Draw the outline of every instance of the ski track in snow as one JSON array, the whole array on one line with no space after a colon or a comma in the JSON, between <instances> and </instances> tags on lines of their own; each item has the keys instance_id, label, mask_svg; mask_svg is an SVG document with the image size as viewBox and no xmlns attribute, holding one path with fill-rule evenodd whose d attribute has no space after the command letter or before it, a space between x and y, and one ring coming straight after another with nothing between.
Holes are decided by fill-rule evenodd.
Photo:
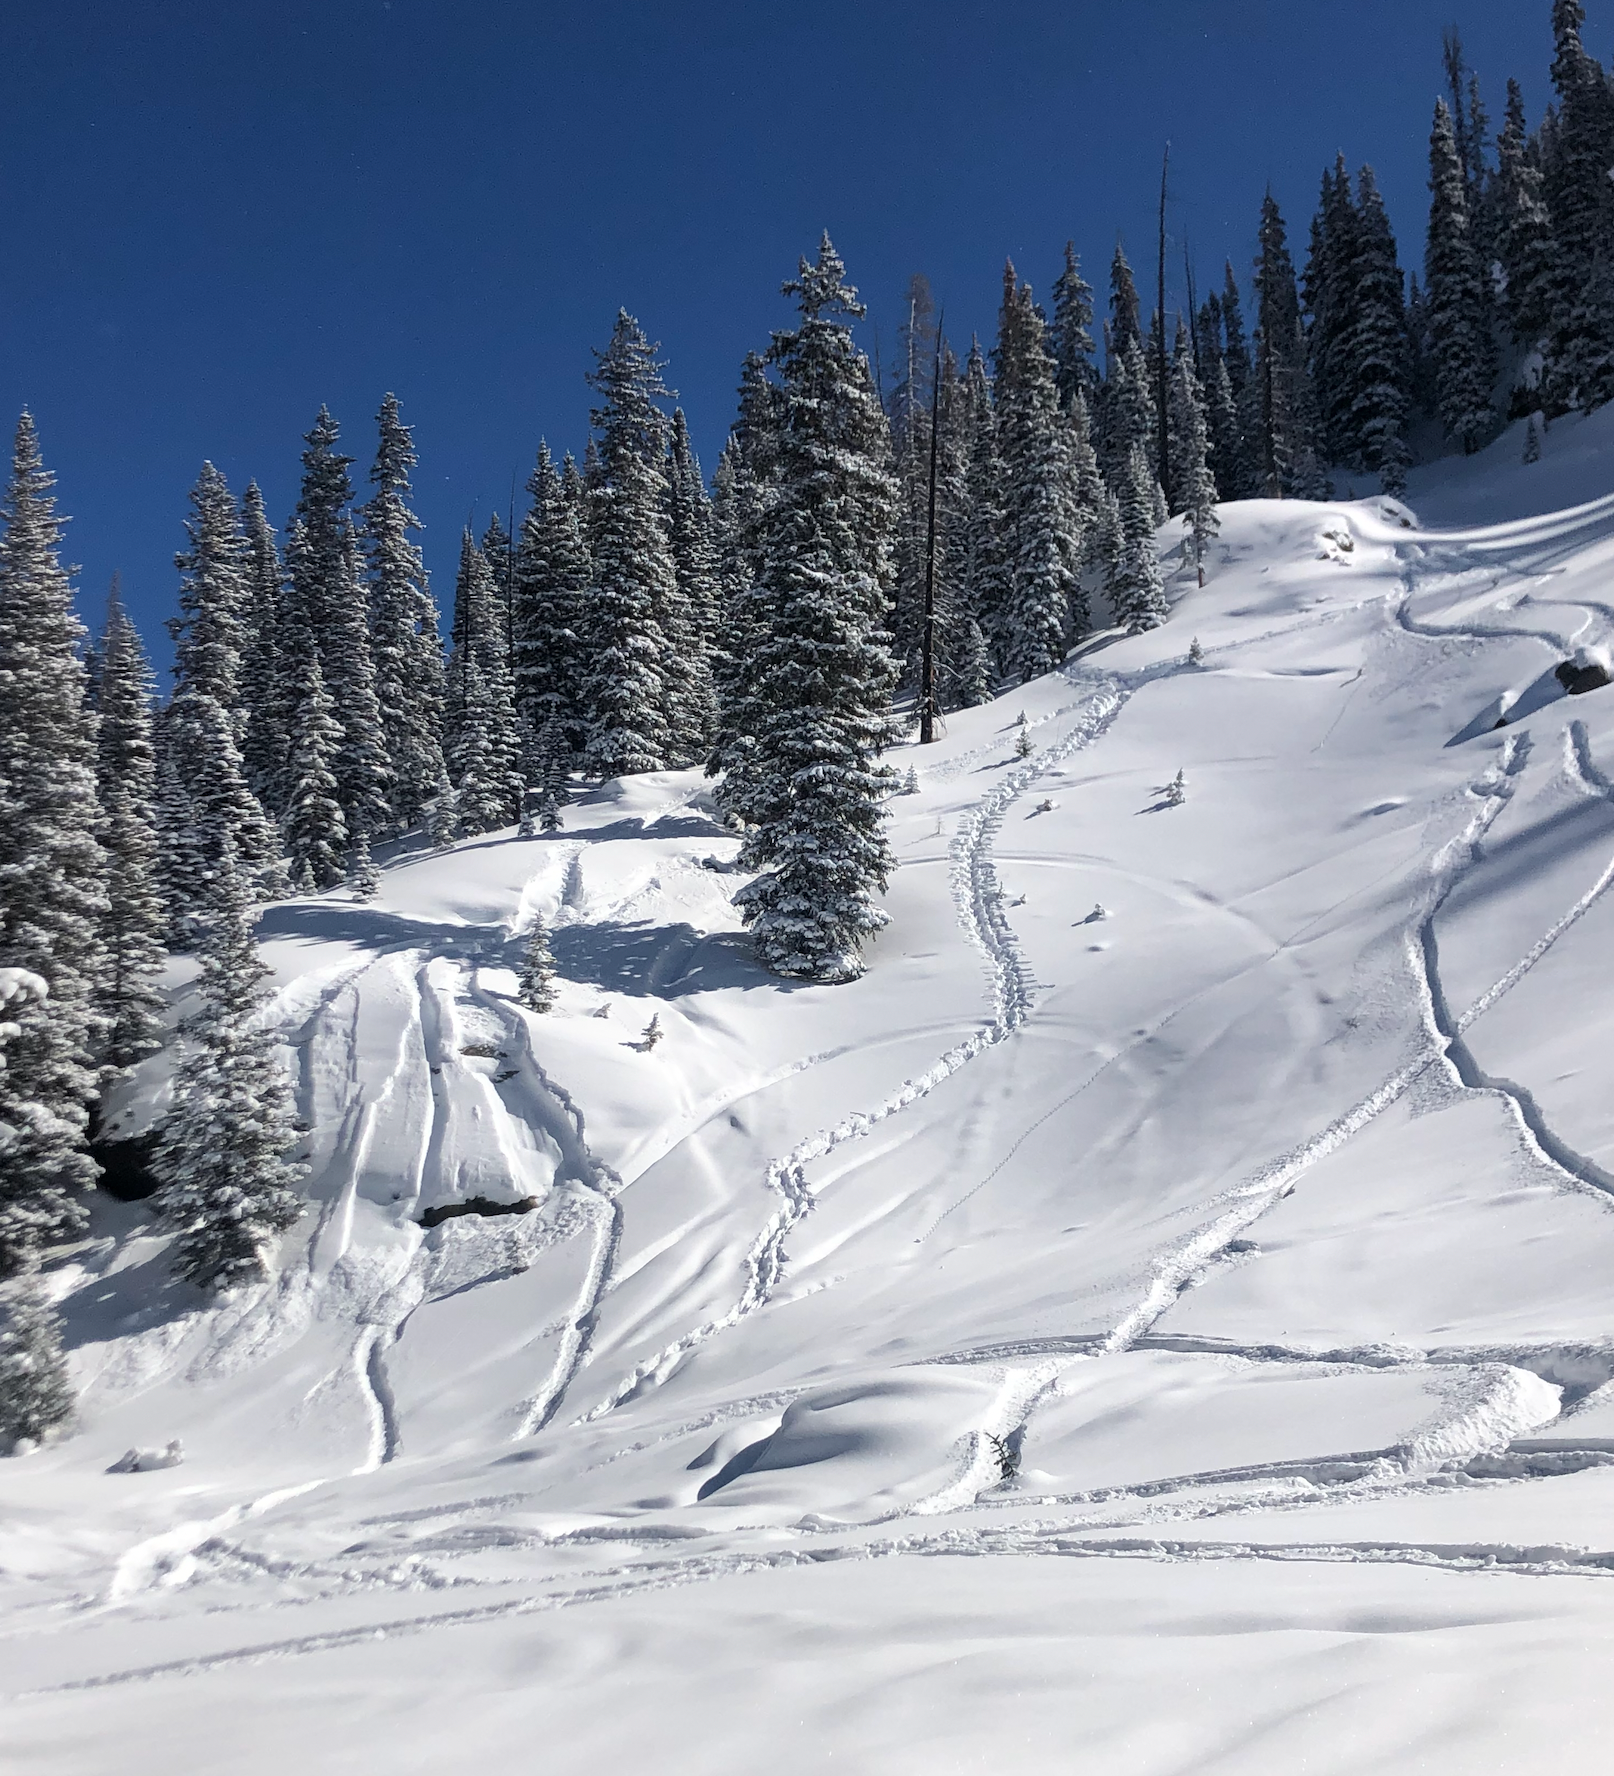
<instances>
[{"instance_id":1,"label":"ski track in snow","mask_svg":"<svg viewBox=\"0 0 1614 1776\"><path fill-rule=\"evenodd\" d=\"M993 983L994 1013L990 1021L944 1053L925 1073L909 1080L880 1103L807 1136L766 1168L765 1181L780 1203L745 1256L746 1280L740 1297L725 1313L703 1322L630 1371L578 1424L596 1421L647 1387L665 1381L696 1348L735 1326L769 1301L782 1275L787 1237L816 1204L806 1167L871 1130L924 1097L984 1051L1007 1039L1022 1025L1031 1008L1034 988L1005 910L991 850L1008 808L1049 770L1097 740L1113 722L1130 694L1116 678L1093 680L1088 695L1071 707L1078 719L1070 734L1011 770L980 803L962 815L952 849L951 891L960 924L987 960Z\"/></svg>"}]
</instances>

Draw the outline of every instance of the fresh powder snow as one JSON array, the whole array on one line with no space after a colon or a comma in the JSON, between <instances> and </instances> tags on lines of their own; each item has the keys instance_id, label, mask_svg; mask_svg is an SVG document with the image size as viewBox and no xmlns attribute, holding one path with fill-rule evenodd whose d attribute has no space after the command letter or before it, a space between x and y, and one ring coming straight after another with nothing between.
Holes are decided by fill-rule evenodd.
<instances>
[{"instance_id":1,"label":"fresh powder snow","mask_svg":"<svg viewBox=\"0 0 1614 1776\"><path fill-rule=\"evenodd\" d=\"M1522 423L1482 454L1411 472L1407 497L1223 505L1198 578L1178 522L1160 532L1170 620L1136 635L1103 629L1056 669L892 752L890 919L850 983L781 982L759 969L733 903L738 846L697 770L627 775L577 797L557 831L377 845L374 897L341 888L268 906L257 927L273 995L260 1014L293 1082L308 1205L265 1282L212 1300L174 1279L149 1205L97 1197L92 1230L46 1265L80 1392L77 1429L0 1471L0 1766L37 1773L506 1770L1042 1772L1176 1776L1596 1768L1614 1625L1614 997L1614 690L1570 697L1554 669L1614 647L1614 413L1556 422L1526 465ZM161 1117L174 1062L165 1049L118 1088L107 1119L125 1137ZM521 983L541 926L554 966L532 1011ZM168 970L184 1014L195 963Z\"/></svg>"}]
</instances>

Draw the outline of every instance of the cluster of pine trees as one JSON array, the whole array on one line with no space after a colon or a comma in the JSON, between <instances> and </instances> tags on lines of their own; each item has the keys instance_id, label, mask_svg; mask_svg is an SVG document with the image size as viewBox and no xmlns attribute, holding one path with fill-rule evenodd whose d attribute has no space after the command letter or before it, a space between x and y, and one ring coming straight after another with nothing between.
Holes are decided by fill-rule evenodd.
<instances>
[{"instance_id":1,"label":"cluster of pine trees","mask_svg":"<svg viewBox=\"0 0 1614 1776\"><path fill-rule=\"evenodd\" d=\"M1102 324L1071 244L1045 309L1008 264L994 344L956 356L923 278L912 283L892 387L853 341L862 308L828 237L787 285L797 322L742 365L738 412L708 488L650 340L623 311L589 381L599 398L582 463L540 447L522 519L463 536L446 648L408 503L415 449L394 397L383 400L366 498L358 498L335 420L323 408L307 436L296 512L277 535L255 483L236 494L209 463L191 493L167 702L114 586L103 633L87 647L59 555L60 528L31 417L22 416L0 517L0 1437L35 1436L64 1415L70 1395L38 1273L42 1253L84 1228L91 1120L102 1094L165 1040L160 975L170 950L195 951L201 971L153 1161L178 1273L210 1290L263 1278L274 1239L298 1218L295 1113L264 1012L266 975L253 946L254 907L290 893L376 892L373 846L416 831L438 844L500 828L558 829L572 780L703 765L753 878L736 897L762 960L781 976L830 981L855 975L892 863L883 827L899 692L909 692L922 726L1054 668L1093 625L1096 600L1133 632L1166 617L1158 528L1180 517L1185 567L1203 569L1222 499L1329 496L1331 472L1373 476L1395 493L1417 451L1483 445L1509 413L1589 410L1614 396L1614 80L1582 46L1579 0L1553 0L1555 103L1532 133L1514 83L1494 151L1479 87L1452 33L1430 143L1431 206L1423 282L1404 278L1372 168L1329 167L1300 272L1272 195L1263 202L1247 312L1237 276L1167 320L1163 194L1155 300L1148 311L1118 245ZM553 964L541 928L529 944L520 993L539 1012L553 1004Z\"/></svg>"}]
</instances>

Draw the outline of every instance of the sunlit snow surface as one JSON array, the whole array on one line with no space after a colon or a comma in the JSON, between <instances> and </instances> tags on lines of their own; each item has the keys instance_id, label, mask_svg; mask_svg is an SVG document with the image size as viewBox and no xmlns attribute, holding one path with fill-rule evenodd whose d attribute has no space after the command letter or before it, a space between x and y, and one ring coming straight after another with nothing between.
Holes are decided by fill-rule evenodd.
<instances>
[{"instance_id":1,"label":"sunlit snow surface","mask_svg":"<svg viewBox=\"0 0 1614 1776\"><path fill-rule=\"evenodd\" d=\"M1614 499L1560 511L1614 483L1614 425L1555 426L1542 463L1519 468L1516 431L1478 462L1430 470L1404 511L1385 501L1227 507L1209 578L1153 636L1100 639L1058 674L949 721L944 742L896 755L921 791L892 800L892 923L853 986L787 987L757 972L729 902L734 851L696 774L631 779L583 799L558 835L398 855L369 906L340 895L269 908L261 928L314 1171L275 1286L210 1307L172 1283L142 1207L103 1205L96 1236L56 1268L84 1399L78 1436L0 1467L0 1768L49 1773L212 1771L1092 1772L1094 1776L1592 1769L1614 1718L1614 984L1614 690L1564 698L1552 666L1614 642ZM523 1013L513 973L532 916L551 925L563 984L553 1015ZM104 1472L124 1448L181 1437L186 1465L145 1475ZM537 1208L419 1226L425 1209L478 1197ZM161 1108L160 1060L123 1099L132 1129Z\"/></svg>"}]
</instances>

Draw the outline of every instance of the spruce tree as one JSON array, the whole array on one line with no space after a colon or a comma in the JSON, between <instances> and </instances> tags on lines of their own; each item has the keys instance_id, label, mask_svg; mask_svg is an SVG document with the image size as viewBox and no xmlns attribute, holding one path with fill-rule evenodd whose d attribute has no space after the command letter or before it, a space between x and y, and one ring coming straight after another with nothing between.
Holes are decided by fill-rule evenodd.
<instances>
[{"instance_id":1,"label":"spruce tree","mask_svg":"<svg viewBox=\"0 0 1614 1776\"><path fill-rule=\"evenodd\" d=\"M525 735L533 741L552 720L557 724L563 753L582 752L589 724L581 690L587 654L584 639L590 568L578 507L579 479L571 457L565 458L571 486L554 464L546 443L540 445L536 468L526 484L532 503L522 522L514 591L514 695Z\"/></svg>"},{"instance_id":2,"label":"spruce tree","mask_svg":"<svg viewBox=\"0 0 1614 1776\"><path fill-rule=\"evenodd\" d=\"M556 1001L554 985L555 961L551 950L547 931L541 918L535 918L524 947L518 993L520 1001L528 1010L541 1014L551 1011Z\"/></svg>"},{"instance_id":3,"label":"spruce tree","mask_svg":"<svg viewBox=\"0 0 1614 1776\"><path fill-rule=\"evenodd\" d=\"M196 920L205 912L227 842L262 897L281 893L278 836L248 784L240 745L246 725L241 693L242 652L246 637L240 616L247 597L249 556L237 507L222 473L206 462L190 495L192 514L185 522L190 546L174 558L182 576L178 617L168 624L175 643L175 690L167 718L167 737L189 804L188 819L173 841L187 849L172 885L185 895L169 906L176 933L185 943L196 934Z\"/></svg>"},{"instance_id":4,"label":"spruce tree","mask_svg":"<svg viewBox=\"0 0 1614 1776\"><path fill-rule=\"evenodd\" d=\"M84 1150L89 1105L97 1090L92 1058L103 1028L92 999L106 967L100 938L107 915L104 857L96 837L100 819L95 787L96 745L93 714L85 707L85 673L75 651L84 633L73 612L72 589L57 557L61 531L31 416L24 412L17 427L11 476L0 506L0 895L0 970L20 970L42 983L44 993L14 1007L0 1088L0 1124L12 1129L11 1149L0 1169L0 1278L16 1274L45 1244L79 1233L85 1222L79 1194L96 1180L96 1168Z\"/></svg>"},{"instance_id":5,"label":"spruce tree","mask_svg":"<svg viewBox=\"0 0 1614 1776\"><path fill-rule=\"evenodd\" d=\"M666 417L656 402L667 394L653 347L636 321L623 310L589 380L604 399L591 416L599 435L597 484L590 495L592 575L588 669L583 693L592 719L586 750L587 768L604 778L665 768L675 742L667 718L667 641L657 617L677 598L675 571L666 529L664 468Z\"/></svg>"},{"instance_id":6,"label":"spruce tree","mask_svg":"<svg viewBox=\"0 0 1614 1776\"><path fill-rule=\"evenodd\" d=\"M1254 441L1259 463L1259 492L1265 497L1319 498L1326 495L1317 466L1314 405L1305 360L1305 338L1300 315L1298 291L1282 215L1270 191L1263 200L1255 281L1258 309L1256 356L1252 377L1255 420Z\"/></svg>"},{"instance_id":7,"label":"spruce tree","mask_svg":"<svg viewBox=\"0 0 1614 1776\"><path fill-rule=\"evenodd\" d=\"M507 654L513 653L512 597L515 574L514 545L512 535L501 515L495 509L478 545L488 564L494 587L498 626L505 637Z\"/></svg>"},{"instance_id":8,"label":"spruce tree","mask_svg":"<svg viewBox=\"0 0 1614 1776\"><path fill-rule=\"evenodd\" d=\"M1004 622L1005 668L1019 681L1051 671L1064 658L1072 623L1072 600L1085 539L1073 495L1067 430L1060 416L1053 362L1046 343L1046 330L1028 285L1019 283L1011 262L1005 268L994 383L998 438L1004 466L1005 525L1009 550L1009 590Z\"/></svg>"},{"instance_id":9,"label":"spruce tree","mask_svg":"<svg viewBox=\"0 0 1614 1776\"><path fill-rule=\"evenodd\" d=\"M991 652L993 678L1002 673L1010 637L1010 597L1011 577L1007 555L1004 474L990 380L979 342L973 340L964 375L965 424L968 432L964 537L964 569L965 601Z\"/></svg>"},{"instance_id":10,"label":"spruce tree","mask_svg":"<svg viewBox=\"0 0 1614 1776\"><path fill-rule=\"evenodd\" d=\"M1573 406L1589 411L1614 397L1614 187L1608 172L1614 164L1614 92L1605 69L1583 47L1584 10L1578 0L1554 0L1552 15L1555 49L1552 77L1559 101L1544 190L1552 221L1554 282L1546 377L1549 400L1557 412Z\"/></svg>"},{"instance_id":11,"label":"spruce tree","mask_svg":"<svg viewBox=\"0 0 1614 1776\"><path fill-rule=\"evenodd\" d=\"M765 964L777 974L809 979L842 980L859 971L861 944L888 920L875 901L892 868L882 803L893 774L879 764L879 753L896 737L889 702L896 675L882 626L891 577L888 548L897 492L886 466L887 434L872 376L845 323L864 312L827 234L812 265L805 260L784 291L797 297L801 319L796 330L776 334L769 356L779 375L776 487L759 520L754 687L761 718L754 739L752 806L758 822L742 849L742 867L760 873L735 897Z\"/></svg>"},{"instance_id":12,"label":"spruce tree","mask_svg":"<svg viewBox=\"0 0 1614 1776\"><path fill-rule=\"evenodd\" d=\"M758 650L766 618L759 584L763 519L776 495L782 398L761 356L750 351L742 364L739 409L715 477L714 516L723 599L713 657L719 727L705 770L717 779L713 797L731 825L753 824L758 817L760 785L753 768L757 757L757 736L765 710L760 698L761 657Z\"/></svg>"},{"instance_id":13,"label":"spruce tree","mask_svg":"<svg viewBox=\"0 0 1614 1776\"><path fill-rule=\"evenodd\" d=\"M1343 154L1323 177L1320 203L1312 225L1311 246L1302 286L1302 298L1311 321L1305 338L1321 424L1320 445L1330 461L1361 467L1361 440L1354 416L1355 376L1354 340L1358 297L1352 276L1361 250L1359 222Z\"/></svg>"},{"instance_id":14,"label":"spruce tree","mask_svg":"<svg viewBox=\"0 0 1614 1776\"><path fill-rule=\"evenodd\" d=\"M244 728L240 743L244 773L249 787L267 814L280 814L287 740L287 708L282 651L284 637L286 585L284 569L258 484L252 480L242 496L240 522L246 548L243 588L244 632L240 662L239 689Z\"/></svg>"},{"instance_id":15,"label":"spruce tree","mask_svg":"<svg viewBox=\"0 0 1614 1776\"><path fill-rule=\"evenodd\" d=\"M1470 454L1486 441L1496 422L1490 396L1495 366L1489 328L1484 273L1471 237L1466 192L1451 115L1443 99L1437 101L1430 143L1430 186L1432 197L1426 257L1429 331L1437 385L1438 413L1447 432Z\"/></svg>"},{"instance_id":16,"label":"spruce tree","mask_svg":"<svg viewBox=\"0 0 1614 1776\"><path fill-rule=\"evenodd\" d=\"M410 429L402 422L398 400L389 392L378 413L378 450L369 478L374 491L364 513L364 532L369 554L369 592L375 692L381 715L385 748L392 776L391 807L393 827L402 830L421 823L444 778L442 743L444 668L438 617L419 546L411 538L422 526L409 507L410 471L418 464Z\"/></svg>"},{"instance_id":17,"label":"spruce tree","mask_svg":"<svg viewBox=\"0 0 1614 1776\"><path fill-rule=\"evenodd\" d=\"M1353 294L1352 327L1348 343L1351 384L1350 428L1362 466L1378 474L1382 491L1395 496L1405 491L1405 470L1411 455L1406 439L1410 394L1410 355L1400 269L1392 229L1371 167L1363 166L1358 176L1357 251L1349 273Z\"/></svg>"},{"instance_id":18,"label":"spruce tree","mask_svg":"<svg viewBox=\"0 0 1614 1776\"><path fill-rule=\"evenodd\" d=\"M290 786L284 823L286 848L292 883L298 894L316 894L335 886L344 878L343 856L350 840L333 767L344 737L341 724L336 720L316 656L305 657L295 689L296 720L288 755L287 778Z\"/></svg>"},{"instance_id":19,"label":"spruce tree","mask_svg":"<svg viewBox=\"0 0 1614 1776\"><path fill-rule=\"evenodd\" d=\"M199 949L198 1009L180 1026L186 1050L175 1077L173 1102L159 1126L152 1164L160 1183L154 1205L177 1233L170 1255L178 1275L208 1291L222 1291L268 1278L273 1238L295 1224L302 1206L294 1186L307 1169L284 1157L297 1135L292 1098L271 1032L259 1024L269 973L257 956L246 876L228 847L221 863L219 891L205 918Z\"/></svg>"},{"instance_id":20,"label":"spruce tree","mask_svg":"<svg viewBox=\"0 0 1614 1776\"><path fill-rule=\"evenodd\" d=\"M716 732L716 694L710 658L718 595L711 507L682 408L675 408L666 462L667 532L673 567L672 595L665 596L657 616L666 647L663 664L665 706L672 759L684 766L705 760Z\"/></svg>"},{"instance_id":21,"label":"spruce tree","mask_svg":"<svg viewBox=\"0 0 1614 1776\"><path fill-rule=\"evenodd\" d=\"M1505 281L1504 308L1514 343L1527 351L1544 342L1552 323L1555 297L1552 225L1544 196L1542 175L1527 132L1523 96L1517 81L1509 79L1504 128L1499 141L1499 164L1497 176L1497 250Z\"/></svg>"},{"instance_id":22,"label":"spruce tree","mask_svg":"<svg viewBox=\"0 0 1614 1776\"><path fill-rule=\"evenodd\" d=\"M0 1454L13 1452L20 1443L37 1443L72 1419L74 1394L63 1353L61 1320L43 1290L36 1266L32 1261L8 1282L0 1283Z\"/></svg>"},{"instance_id":23,"label":"spruce tree","mask_svg":"<svg viewBox=\"0 0 1614 1776\"><path fill-rule=\"evenodd\" d=\"M1049 334L1060 406L1067 411L1079 395L1091 409L1098 382L1094 358L1095 345L1092 330L1094 315L1093 290L1082 277L1073 241L1066 241L1063 268L1053 287L1053 313Z\"/></svg>"},{"instance_id":24,"label":"spruce tree","mask_svg":"<svg viewBox=\"0 0 1614 1776\"><path fill-rule=\"evenodd\" d=\"M1128 471L1118 495L1121 534L1119 566L1112 583L1111 598L1117 620L1132 634L1155 628L1165 621L1167 610L1156 542L1155 497L1158 488L1142 444L1134 444Z\"/></svg>"},{"instance_id":25,"label":"spruce tree","mask_svg":"<svg viewBox=\"0 0 1614 1776\"><path fill-rule=\"evenodd\" d=\"M98 834L107 864L107 910L102 931L104 962L97 1000L107 1025L100 1053L106 1066L116 1071L131 1068L161 1046L164 998L157 984L166 960L163 943L168 921L159 886L159 842L156 815L156 761L152 725L154 680L138 635L123 609L115 583L98 652L101 661L96 778L100 815Z\"/></svg>"},{"instance_id":26,"label":"spruce tree","mask_svg":"<svg viewBox=\"0 0 1614 1776\"><path fill-rule=\"evenodd\" d=\"M497 591L489 566L467 527L463 535L455 604L458 635L448 671L448 705L447 770L454 787L461 831L469 837L519 821L524 790L521 768L523 749L503 634Z\"/></svg>"},{"instance_id":27,"label":"spruce tree","mask_svg":"<svg viewBox=\"0 0 1614 1776\"><path fill-rule=\"evenodd\" d=\"M1171 386L1171 433L1176 459L1173 465L1172 483L1185 527L1187 559L1194 564L1199 585L1204 586L1204 563L1211 543L1219 531L1216 485L1209 464L1210 446L1204 399L1186 340L1179 329Z\"/></svg>"},{"instance_id":28,"label":"spruce tree","mask_svg":"<svg viewBox=\"0 0 1614 1776\"><path fill-rule=\"evenodd\" d=\"M364 568L351 512L352 488L347 472L353 460L338 451L339 427L323 405L307 437L296 527L286 551L292 584L292 623L299 632L299 645L313 647L344 738L333 765L348 830L375 834L393 829L392 774L377 693ZM288 663L294 682L303 682L300 657Z\"/></svg>"}]
</instances>

